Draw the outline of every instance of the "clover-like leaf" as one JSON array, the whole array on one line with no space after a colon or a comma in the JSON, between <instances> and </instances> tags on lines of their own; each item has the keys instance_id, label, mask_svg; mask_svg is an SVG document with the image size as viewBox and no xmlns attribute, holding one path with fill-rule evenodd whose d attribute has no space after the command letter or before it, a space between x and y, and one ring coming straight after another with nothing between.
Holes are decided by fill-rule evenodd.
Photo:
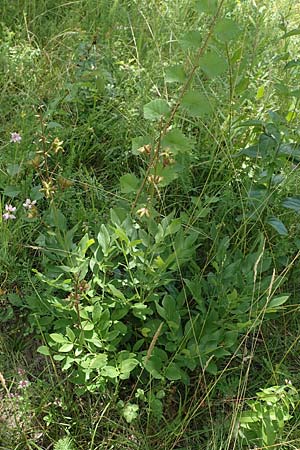
<instances>
[{"instance_id":1,"label":"clover-like leaf","mask_svg":"<svg viewBox=\"0 0 300 450\"><path fill-rule=\"evenodd\" d=\"M123 416L127 422L128 423L130 424L131 423L138 417L139 406L137 404L127 403L124 407L122 412Z\"/></svg>"}]
</instances>

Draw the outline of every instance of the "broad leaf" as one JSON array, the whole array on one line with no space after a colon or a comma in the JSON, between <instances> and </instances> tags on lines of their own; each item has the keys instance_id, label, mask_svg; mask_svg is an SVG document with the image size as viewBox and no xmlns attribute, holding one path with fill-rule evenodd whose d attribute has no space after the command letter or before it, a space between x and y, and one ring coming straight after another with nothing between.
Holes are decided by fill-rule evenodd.
<instances>
[{"instance_id":1,"label":"broad leaf","mask_svg":"<svg viewBox=\"0 0 300 450\"><path fill-rule=\"evenodd\" d=\"M223 18L217 24L215 28L215 33L218 39L222 42L226 43L232 40L234 40L240 35L241 31L237 23L231 19Z\"/></svg>"},{"instance_id":2,"label":"broad leaf","mask_svg":"<svg viewBox=\"0 0 300 450\"><path fill-rule=\"evenodd\" d=\"M46 346L40 346L39 348L38 346L37 352L43 355L48 356L50 355L50 351L48 347Z\"/></svg>"},{"instance_id":3,"label":"broad leaf","mask_svg":"<svg viewBox=\"0 0 300 450\"><path fill-rule=\"evenodd\" d=\"M125 302L126 300L126 299L123 293L118 289L111 283L107 283L107 287L110 291L110 292L114 297L119 299Z\"/></svg>"},{"instance_id":4,"label":"broad leaf","mask_svg":"<svg viewBox=\"0 0 300 450\"><path fill-rule=\"evenodd\" d=\"M139 179L133 174L131 173L129 173L124 175L120 178L121 192L124 193L134 193L138 190L140 183Z\"/></svg>"},{"instance_id":5,"label":"broad leaf","mask_svg":"<svg viewBox=\"0 0 300 450\"><path fill-rule=\"evenodd\" d=\"M6 186L4 189L4 195L11 198L14 198L18 196L20 192L20 189L16 186Z\"/></svg>"},{"instance_id":6,"label":"broad leaf","mask_svg":"<svg viewBox=\"0 0 300 450\"><path fill-rule=\"evenodd\" d=\"M282 204L285 208L291 209L298 213L300 212L300 197L289 197L285 199Z\"/></svg>"},{"instance_id":7,"label":"broad leaf","mask_svg":"<svg viewBox=\"0 0 300 450\"><path fill-rule=\"evenodd\" d=\"M90 365L90 368L98 369L102 368L106 366L108 357L107 356L106 354L98 354L92 361Z\"/></svg>"},{"instance_id":8,"label":"broad leaf","mask_svg":"<svg viewBox=\"0 0 300 450\"><path fill-rule=\"evenodd\" d=\"M59 343L64 343L68 342L68 338L67 340L62 334L57 333L53 333L49 335L54 342Z\"/></svg>"},{"instance_id":9,"label":"broad leaf","mask_svg":"<svg viewBox=\"0 0 300 450\"><path fill-rule=\"evenodd\" d=\"M137 359L133 358L129 358L121 362L120 369L121 373L120 377L121 379L125 379L129 377L130 372L139 364L139 361Z\"/></svg>"},{"instance_id":10,"label":"broad leaf","mask_svg":"<svg viewBox=\"0 0 300 450\"><path fill-rule=\"evenodd\" d=\"M187 111L191 116L203 117L212 113L213 111L213 100L209 98L204 94L200 92L196 91L188 91L184 96L182 100L182 105Z\"/></svg>"},{"instance_id":11,"label":"broad leaf","mask_svg":"<svg viewBox=\"0 0 300 450\"><path fill-rule=\"evenodd\" d=\"M140 155L141 153L140 149L145 146L147 146L151 145L152 140L150 136L148 135L144 135L146 136L139 136L132 139L132 153L136 155Z\"/></svg>"},{"instance_id":12,"label":"broad leaf","mask_svg":"<svg viewBox=\"0 0 300 450\"><path fill-rule=\"evenodd\" d=\"M157 175L161 177L162 177L162 179L159 184L159 186L163 187L168 185L178 178L180 168L178 164L174 164L168 165L164 167L162 164L158 164L155 171L153 171L153 175ZM151 173L152 175L152 170Z\"/></svg>"},{"instance_id":13,"label":"broad leaf","mask_svg":"<svg viewBox=\"0 0 300 450\"><path fill-rule=\"evenodd\" d=\"M111 241L109 232L104 224L102 224L100 230L100 231L97 236L97 239L100 246L102 250L105 257L108 256L110 247L110 241Z\"/></svg>"},{"instance_id":14,"label":"broad leaf","mask_svg":"<svg viewBox=\"0 0 300 450\"><path fill-rule=\"evenodd\" d=\"M280 235L284 236L288 235L288 231L282 221L277 218L273 217L271 217L267 219L267 223L273 227Z\"/></svg>"},{"instance_id":15,"label":"broad leaf","mask_svg":"<svg viewBox=\"0 0 300 450\"><path fill-rule=\"evenodd\" d=\"M203 13L210 14L212 15L216 13L218 4L217 0L196 0L195 4L195 8L199 13Z\"/></svg>"},{"instance_id":16,"label":"broad leaf","mask_svg":"<svg viewBox=\"0 0 300 450\"><path fill-rule=\"evenodd\" d=\"M256 99L257 100L259 100L264 96L265 90L264 86L262 85L263 86L259 86L257 90Z\"/></svg>"},{"instance_id":17,"label":"broad leaf","mask_svg":"<svg viewBox=\"0 0 300 450\"><path fill-rule=\"evenodd\" d=\"M295 162L299 162L300 160L300 144L294 143L289 143L285 144L281 144L278 151L278 154L283 155L285 155L291 157Z\"/></svg>"},{"instance_id":18,"label":"broad leaf","mask_svg":"<svg viewBox=\"0 0 300 450\"><path fill-rule=\"evenodd\" d=\"M256 145L250 146L241 150L236 156L245 155L251 158L262 158L269 159L271 155L273 156L275 151L281 152L280 151L280 146L278 150L278 145L273 137L267 135L263 133L263 134L260 135L258 144Z\"/></svg>"},{"instance_id":19,"label":"broad leaf","mask_svg":"<svg viewBox=\"0 0 300 450\"><path fill-rule=\"evenodd\" d=\"M192 142L185 136L181 130L175 128L173 129L167 133L162 142L163 147L169 147L170 151L174 154L183 153L190 153L190 152L192 148Z\"/></svg>"},{"instance_id":20,"label":"broad leaf","mask_svg":"<svg viewBox=\"0 0 300 450\"><path fill-rule=\"evenodd\" d=\"M287 96L291 95L291 92L288 86L284 83L274 83L274 87L278 94L285 96Z\"/></svg>"},{"instance_id":21,"label":"broad leaf","mask_svg":"<svg viewBox=\"0 0 300 450\"><path fill-rule=\"evenodd\" d=\"M71 342L75 342L76 338L76 337L73 331L70 327L66 327L66 334Z\"/></svg>"},{"instance_id":22,"label":"broad leaf","mask_svg":"<svg viewBox=\"0 0 300 450\"><path fill-rule=\"evenodd\" d=\"M17 164L8 164L7 167L7 171L8 175L12 177L19 174L21 170L21 165Z\"/></svg>"},{"instance_id":23,"label":"broad leaf","mask_svg":"<svg viewBox=\"0 0 300 450\"><path fill-rule=\"evenodd\" d=\"M111 366L105 366L102 371L102 375L106 377L113 378L114 378L118 377L119 373L119 372L115 367Z\"/></svg>"},{"instance_id":24,"label":"broad leaf","mask_svg":"<svg viewBox=\"0 0 300 450\"><path fill-rule=\"evenodd\" d=\"M166 369L165 373L165 377L169 380L173 381L178 380L180 380L182 376L180 368L174 363L170 363Z\"/></svg>"},{"instance_id":25,"label":"broad leaf","mask_svg":"<svg viewBox=\"0 0 300 450\"><path fill-rule=\"evenodd\" d=\"M293 97L300 98L300 89L296 89L296 90L291 91L290 90L289 95Z\"/></svg>"},{"instance_id":26,"label":"broad leaf","mask_svg":"<svg viewBox=\"0 0 300 450\"><path fill-rule=\"evenodd\" d=\"M218 368L215 362L214 361L210 361L206 367L206 371L210 374L212 375L216 375L218 371Z\"/></svg>"},{"instance_id":27,"label":"broad leaf","mask_svg":"<svg viewBox=\"0 0 300 450\"><path fill-rule=\"evenodd\" d=\"M271 309L272 308L277 308L285 303L289 299L290 295L281 295L283 296L279 296L272 299L268 305L267 310Z\"/></svg>"},{"instance_id":28,"label":"broad leaf","mask_svg":"<svg viewBox=\"0 0 300 450\"><path fill-rule=\"evenodd\" d=\"M52 121L51 121L47 123L46 126L49 129L59 128L63 128L63 126L59 123Z\"/></svg>"},{"instance_id":29,"label":"broad leaf","mask_svg":"<svg viewBox=\"0 0 300 450\"><path fill-rule=\"evenodd\" d=\"M202 35L200 31L194 30L187 32L183 34L179 40L179 42L181 46L184 50L193 49L197 49L201 46L202 40Z\"/></svg>"},{"instance_id":30,"label":"broad leaf","mask_svg":"<svg viewBox=\"0 0 300 450\"><path fill-rule=\"evenodd\" d=\"M168 104L165 100L161 99L157 99L149 102L148 104L144 105L144 118L150 120L158 120L163 116L167 115L169 113L170 109L169 105Z\"/></svg>"},{"instance_id":31,"label":"broad leaf","mask_svg":"<svg viewBox=\"0 0 300 450\"><path fill-rule=\"evenodd\" d=\"M163 364L163 362L161 358L152 354L149 360L144 360L144 366L146 370L150 373L153 378L158 379L163 379L163 376L161 375L161 371Z\"/></svg>"},{"instance_id":32,"label":"broad leaf","mask_svg":"<svg viewBox=\"0 0 300 450\"><path fill-rule=\"evenodd\" d=\"M200 67L209 78L213 78L218 76L224 73L227 69L227 64L226 60L222 57L218 55L219 54L214 51L210 51L205 55L201 58L199 63Z\"/></svg>"},{"instance_id":33,"label":"broad leaf","mask_svg":"<svg viewBox=\"0 0 300 450\"><path fill-rule=\"evenodd\" d=\"M165 78L166 82L170 83L175 82L184 82L186 78L186 74L183 67L181 65L177 65L175 66L174 66L167 68L165 74Z\"/></svg>"},{"instance_id":34,"label":"broad leaf","mask_svg":"<svg viewBox=\"0 0 300 450\"><path fill-rule=\"evenodd\" d=\"M66 353L70 352L73 348L74 344L72 343L65 343L67 344L63 344L58 350L60 352Z\"/></svg>"}]
</instances>

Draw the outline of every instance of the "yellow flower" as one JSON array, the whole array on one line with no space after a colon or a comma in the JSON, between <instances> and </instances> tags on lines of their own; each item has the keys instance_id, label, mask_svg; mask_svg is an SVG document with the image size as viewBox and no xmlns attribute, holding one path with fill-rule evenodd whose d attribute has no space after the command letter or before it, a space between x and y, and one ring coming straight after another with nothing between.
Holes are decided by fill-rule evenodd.
<instances>
[{"instance_id":1,"label":"yellow flower","mask_svg":"<svg viewBox=\"0 0 300 450\"><path fill-rule=\"evenodd\" d=\"M64 150L62 146L63 142L64 141L60 141L58 137L56 137L53 142L52 144L52 148L53 148L55 154L57 154L59 151L64 152Z\"/></svg>"},{"instance_id":2,"label":"yellow flower","mask_svg":"<svg viewBox=\"0 0 300 450\"><path fill-rule=\"evenodd\" d=\"M137 214L141 217L145 216L149 218L150 216L150 212L148 208L144 207L140 208L138 211L137 209Z\"/></svg>"},{"instance_id":3,"label":"yellow flower","mask_svg":"<svg viewBox=\"0 0 300 450\"><path fill-rule=\"evenodd\" d=\"M45 193L45 197L48 198L50 198L55 191L55 186L54 188L52 180L47 181L43 180L42 182L43 188L40 190Z\"/></svg>"}]
</instances>

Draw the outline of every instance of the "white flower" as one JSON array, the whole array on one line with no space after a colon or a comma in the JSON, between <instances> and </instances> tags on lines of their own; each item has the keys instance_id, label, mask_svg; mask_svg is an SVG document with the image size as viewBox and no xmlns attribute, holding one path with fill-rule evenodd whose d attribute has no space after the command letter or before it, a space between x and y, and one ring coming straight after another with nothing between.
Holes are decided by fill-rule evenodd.
<instances>
[{"instance_id":1,"label":"white flower","mask_svg":"<svg viewBox=\"0 0 300 450\"><path fill-rule=\"evenodd\" d=\"M26 209L32 209L36 204L36 200L31 201L30 199L26 199L25 203L23 203L23 207Z\"/></svg>"}]
</instances>

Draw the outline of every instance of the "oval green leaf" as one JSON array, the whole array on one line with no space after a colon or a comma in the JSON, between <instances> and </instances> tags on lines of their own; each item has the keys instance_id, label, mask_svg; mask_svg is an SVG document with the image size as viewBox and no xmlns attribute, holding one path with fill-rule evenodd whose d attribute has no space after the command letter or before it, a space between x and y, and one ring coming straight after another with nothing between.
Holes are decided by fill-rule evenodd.
<instances>
[{"instance_id":1,"label":"oval green leaf","mask_svg":"<svg viewBox=\"0 0 300 450\"><path fill-rule=\"evenodd\" d=\"M90 368L93 369L99 369L105 367L107 363L107 359L108 359L106 354L99 354L91 361Z\"/></svg>"},{"instance_id":2,"label":"oval green leaf","mask_svg":"<svg viewBox=\"0 0 300 450\"><path fill-rule=\"evenodd\" d=\"M64 343L68 342L68 338L67 340L62 334L57 333L53 333L49 335L54 342L59 343Z\"/></svg>"},{"instance_id":3,"label":"oval green leaf","mask_svg":"<svg viewBox=\"0 0 300 450\"><path fill-rule=\"evenodd\" d=\"M284 304L289 299L289 295L284 295L282 296L276 297L271 300L269 304L267 309L276 308Z\"/></svg>"},{"instance_id":4,"label":"oval green leaf","mask_svg":"<svg viewBox=\"0 0 300 450\"><path fill-rule=\"evenodd\" d=\"M298 213L300 212L300 197L289 197L284 200L282 204L284 208L291 209Z\"/></svg>"},{"instance_id":5,"label":"oval green leaf","mask_svg":"<svg viewBox=\"0 0 300 450\"><path fill-rule=\"evenodd\" d=\"M50 355L50 351L48 347L46 346L40 346L39 348L38 346L37 352L43 355L48 356Z\"/></svg>"},{"instance_id":6,"label":"oval green leaf","mask_svg":"<svg viewBox=\"0 0 300 450\"><path fill-rule=\"evenodd\" d=\"M267 219L267 223L273 227L281 236L286 236L288 235L288 231L282 221L277 218L273 217L271 217Z\"/></svg>"},{"instance_id":7,"label":"oval green leaf","mask_svg":"<svg viewBox=\"0 0 300 450\"><path fill-rule=\"evenodd\" d=\"M63 352L65 353L70 352L73 348L74 344L72 343L67 343L63 345L58 349L59 352Z\"/></svg>"}]
</instances>

